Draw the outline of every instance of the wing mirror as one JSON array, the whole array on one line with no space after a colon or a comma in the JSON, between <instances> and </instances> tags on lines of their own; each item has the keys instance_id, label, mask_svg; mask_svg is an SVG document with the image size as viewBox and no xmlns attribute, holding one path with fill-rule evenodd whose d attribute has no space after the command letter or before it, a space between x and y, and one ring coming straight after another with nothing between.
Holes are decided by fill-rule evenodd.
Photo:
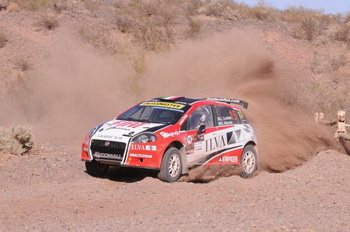
<instances>
[{"instance_id":1,"label":"wing mirror","mask_svg":"<svg viewBox=\"0 0 350 232\"><path fill-rule=\"evenodd\" d=\"M203 123L202 126L201 124L197 132L197 136L198 136L205 133L206 129L206 127Z\"/></svg>"}]
</instances>

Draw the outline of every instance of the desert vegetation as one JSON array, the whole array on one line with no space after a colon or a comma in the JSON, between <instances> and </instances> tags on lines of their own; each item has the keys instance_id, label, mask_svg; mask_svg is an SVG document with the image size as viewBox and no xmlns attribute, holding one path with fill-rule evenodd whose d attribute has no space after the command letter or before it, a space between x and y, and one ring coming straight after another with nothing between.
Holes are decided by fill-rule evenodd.
<instances>
[{"instance_id":1,"label":"desert vegetation","mask_svg":"<svg viewBox=\"0 0 350 232\"><path fill-rule=\"evenodd\" d=\"M8 152L15 155L22 155L28 152L32 149L34 144L34 140L30 127L26 126L15 126L8 128L0 127L0 151L3 151Z\"/></svg>"},{"instance_id":2,"label":"desert vegetation","mask_svg":"<svg viewBox=\"0 0 350 232\"><path fill-rule=\"evenodd\" d=\"M298 6L292 6L284 10L277 9L263 1L254 6L249 6L238 1L228 0L213 1L209 0L125 0L107 1L95 0L91 1L83 0L13 0L8 7L6 14L16 16L27 17L31 19L27 27L33 27L34 34L28 40L43 41L50 40L50 35L54 36L64 26L70 23L73 29L84 43L110 55L126 62L133 72L130 86L139 86L146 71L149 57L170 51L184 40L199 40L210 34L234 28L251 27L263 34L270 31L284 36L303 44L311 50L313 55L307 64L309 77L303 82L299 80L300 90L312 92L325 97L316 97L314 106L310 111L320 110L333 115L336 108L343 108L350 111L350 106L346 103L348 79L350 72L348 67L350 52L350 12L346 14L326 14L320 10L313 10ZM10 63L11 68L3 71L3 76L12 80L25 76L26 80L31 78L28 71L35 69L39 52L32 50L28 53L5 60ZM0 28L0 45L1 51L5 51L15 43L11 34ZM324 98L328 99L330 105L321 103ZM15 32L20 34L25 32Z\"/></svg>"},{"instance_id":3,"label":"desert vegetation","mask_svg":"<svg viewBox=\"0 0 350 232\"><path fill-rule=\"evenodd\" d=\"M6 44L8 40L7 39L7 38L4 33L0 32L0 48L3 48Z\"/></svg>"}]
</instances>

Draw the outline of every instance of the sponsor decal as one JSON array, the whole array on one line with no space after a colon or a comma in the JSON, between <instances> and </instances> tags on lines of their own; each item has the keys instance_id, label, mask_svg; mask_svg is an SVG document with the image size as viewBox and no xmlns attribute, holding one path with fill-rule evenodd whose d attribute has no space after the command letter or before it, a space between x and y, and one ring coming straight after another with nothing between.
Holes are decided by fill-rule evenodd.
<instances>
[{"instance_id":1,"label":"sponsor decal","mask_svg":"<svg viewBox=\"0 0 350 232\"><path fill-rule=\"evenodd\" d=\"M222 120L231 120L233 119L229 116L227 116L219 117L221 116L217 117L217 120L221 121Z\"/></svg>"},{"instance_id":2,"label":"sponsor decal","mask_svg":"<svg viewBox=\"0 0 350 232\"><path fill-rule=\"evenodd\" d=\"M223 156L219 157L219 162L233 163L237 163L238 161L238 157L236 156Z\"/></svg>"},{"instance_id":3,"label":"sponsor decal","mask_svg":"<svg viewBox=\"0 0 350 232\"><path fill-rule=\"evenodd\" d=\"M225 133L227 134L220 135L216 137L211 138L207 140L205 140L206 148L206 152L208 152L213 151L213 150L222 148L228 145L234 144L238 142L237 137L239 138L241 134L241 130L233 132L231 132Z\"/></svg>"},{"instance_id":4,"label":"sponsor decal","mask_svg":"<svg viewBox=\"0 0 350 232\"><path fill-rule=\"evenodd\" d=\"M176 131L168 133L166 132L161 132L160 134L165 138L172 137L180 135L180 132L179 131Z\"/></svg>"},{"instance_id":5,"label":"sponsor decal","mask_svg":"<svg viewBox=\"0 0 350 232\"><path fill-rule=\"evenodd\" d=\"M111 135L103 135L99 134L98 137L99 138L110 139L114 137Z\"/></svg>"},{"instance_id":6,"label":"sponsor decal","mask_svg":"<svg viewBox=\"0 0 350 232\"><path fill-rule=\"evenodd\" d=\"M114 154L104 153L96 152L92 155L96 158L101 158L116 159L122 159L122 155L120 154Z\"/></svg>"},{"instance_id":7,"label":"sponsor decal","mask_svg":"<svg viewBox=\"0 0 350 232\"><path fill-rule=\"evenodd\" d=\"M105 130L109 130L113 129L118 130L129 131L132 129L128 128L122 127L113 126L108 128Z\"/></svg>"},{"instance_id":8,"label":"sponsor decal","mask_svg":"<svg viewBox=\"0 0 350 232\"><path fill-rule=\"evenodd\" d=\"M186 106L184 105L175 103L167 102L145 102L139 105L142 106L154 106L165 107L170 108L181 109Z\"/></svg>"},{"instance_id":9,"label":"sponsor decal","mask_svg":"<svg viewBox=\"0 0 350 232\"><path fill-rule=\"evenodd\" d=\"M155 151L157 150L157 146L153 145L148 145L136 144L132 144L131 147L132 150L142 150L151 151Z\"/></svg>"},{"instance_id":10,"label":"sponsor decal","mask_svg":"<svg viewBox=\"0 0 350 232\"><path fill-rule=\"evenodd\" d=\"M203 145L201 144L203 143L194 143L194 149L195 151L200 150L202 150Z\"/></svg>"},{"instance_id":11,"label":"sponsor decal","mask_svg":"<svg viewBox=\"0 0 350 232\"><path fill-rule=\"evenodd\" d=\"M143 122L126 121L118 121L110 124L107 125L110 126L110 128L107 128L110 129L123 129L121 128L128 129L124 127L136 128L140 126L147 124ZM111 128L112 127L113 125L113 128Z\"/></svg>"},{"instance_id":12,"label":"sponsor decal","mask_svg":"<svg viewBox=\"0 0 350 232\"><path fill-rule=\"evenodd\" d=\"M219 149L226 146L226 142L224 136L222 135L220 136L214 137L207 140L205 140L206 148L206 152L209 152L216 149Z\"/></svg>"},{"instance_id":13,"label":"sponsor decal","mask_svg":"<svg viewBox=\"0 0 350 232\"><path fill-rule=\"evenodd\" d=\"M239 118L242 120L244 120L244 116L242 112L240 111L238 111Z\"/></svg>"},{"instance_id":14,"label":"sponsor decal","mask_svg":"<svg viewBox=\"0 0 350 232\"><path fill-rule=\"evenodd\" d=\"M129 154L130 157L141 158L151 158L154 156L147 154Z\"/></svg>"},{"instance_id":15,"label":"sponsor decal","mask_svg":"<svg viewBox=\"0 0 350 232\"><path fill-rule=\"evenodd\" d=\"M193 137L192 136L188 136L187 139L187 143L190 144L192 143L193 139Z\"/></svg>"}]
</instances>

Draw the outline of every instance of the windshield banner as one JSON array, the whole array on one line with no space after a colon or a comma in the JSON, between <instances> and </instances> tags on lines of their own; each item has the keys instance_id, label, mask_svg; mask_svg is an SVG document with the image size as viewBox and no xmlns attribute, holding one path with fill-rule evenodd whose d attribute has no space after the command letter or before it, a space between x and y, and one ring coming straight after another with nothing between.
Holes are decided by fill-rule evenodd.
<instances>
[{"instance_id":1,"label":"windshield banner","mask_svg":"<svg viewBox=\"0 0 350 232\"><path fill-rule=\"evenodd\" d=\"M181 109L186 106L184 105L175 103L165 102L145 102L139 105L142 106L152 106L165 107L170 108Z\"/></svg>"}]
</instances>

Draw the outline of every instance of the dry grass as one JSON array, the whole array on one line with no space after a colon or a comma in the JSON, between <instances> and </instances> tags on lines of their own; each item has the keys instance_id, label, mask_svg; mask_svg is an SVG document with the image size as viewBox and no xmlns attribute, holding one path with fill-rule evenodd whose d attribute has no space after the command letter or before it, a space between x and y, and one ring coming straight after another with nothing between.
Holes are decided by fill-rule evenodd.
<instances>
[{"instance_id":1,"label":"dry grass","mask_svg":"<svg viewBox=\"0 0 350 232\"><path fill-rule=\"evenodd\" d=\"M10 128L6 128L0 127L0 149L1 151L5 151L15 155L22 155L26 153L31 150L34 144L34 139L30 128L26 126L14 126Z\"/></svg>"},{"instance_id":2,"label":"dry grass","mask_svg":"<svg viewBox=\"0 0 350 232\"><path fill-rule=\"evenodd\" d=\"M52 0L13 0L10 2L15 3L16 3L20 9L22 9L32 11L36 11L45 9L49 7L52 2Z\"/></svg>"},{"instance_id":3,"label":"dry grass","mask_svg":"<svg viewBox=\"0 0 350 232\"><path fill-rule=\"evenodd\" d=\"M1 32L0 33L0 48L3 48L6 44L8 41L7 37Z\"/></svg>"}]
</instances>

